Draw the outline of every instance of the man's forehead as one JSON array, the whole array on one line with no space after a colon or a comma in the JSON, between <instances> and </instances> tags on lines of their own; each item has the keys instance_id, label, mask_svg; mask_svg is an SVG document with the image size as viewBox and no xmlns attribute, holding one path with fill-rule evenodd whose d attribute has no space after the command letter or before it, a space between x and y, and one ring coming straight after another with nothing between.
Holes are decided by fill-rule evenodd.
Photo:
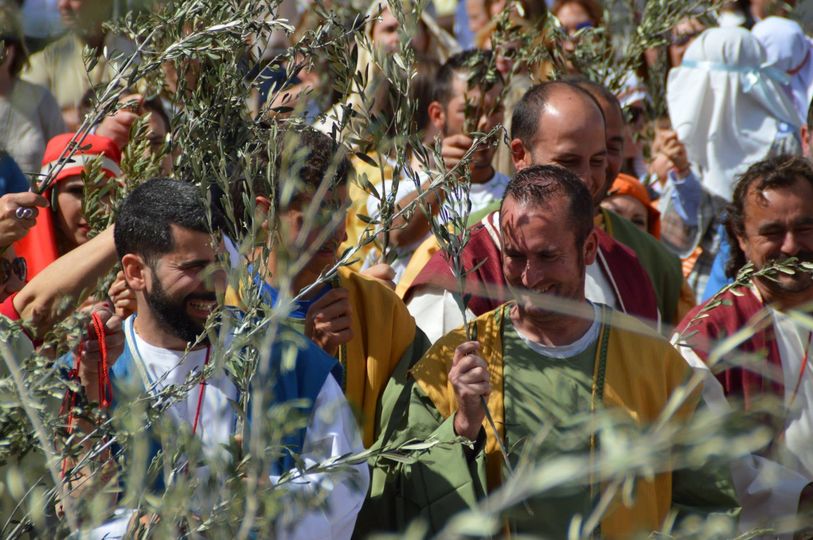
<instances>
[{"instance_id":1,"label":"man's forehead","mask_svg":"<svg viewBox=\"0 0 813 540\"><path fill-rule=\"evenodd\" d=\"M469 99L478 98L482 93L482 87L474 80L469 80L472 74L470 70L465 69L454 72L453 85L454 97L465 97ZM503 84L499 79L488 88L487 95L491 96L502 91Z\"/></svg>"},{"instance_id":2,"label":"man's forehead","mask_svg":"<svg viewBox=\"0 0 813 540\"><path fill-rule=\"evenodd\" d=\"M756 185L749 188L746 194L744 208L744 213L747 221L752 220L766 221L771 220L782 221L789 217L788 212L788 206L798 206L807 207L803 217L813 219L813 187L805 179L797 179L794 183L786 185L761 187ZM798 215L793 218L798 219Z\"/></svg>"}]
</instances>

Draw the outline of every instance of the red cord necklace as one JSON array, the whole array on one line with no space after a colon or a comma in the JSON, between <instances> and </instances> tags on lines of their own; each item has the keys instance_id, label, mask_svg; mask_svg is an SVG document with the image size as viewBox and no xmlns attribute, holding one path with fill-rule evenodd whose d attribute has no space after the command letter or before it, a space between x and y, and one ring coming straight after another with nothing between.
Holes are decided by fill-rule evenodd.
<instances>
[{"instance_id":1,"label":"red cord necklace","mask_svg":"<svg viewBox=\"0 0 813 540\"><path fill-rule=\"evenodd\" d=\"M201 374L201 380L199 388L199 392L196 409L192 430L192 434L195 435L199 422L201 414L203 400L206 384L205 373L205 369L208 364L210 356L211 345L207 345L206 353L202 371Z\"/></svg>"},{"instance_id":2,"label":"red cord necklace","mask_svg":"<svg viewBox=\"0 0 813 540\"><path fill-rule=\"evenodd\" d=\"M813 341L813 331L810 331L808 340L805 349L802 363L801 364L797 380L790 400L789 407L793 405L798 394L802 379L806 370L809 360L809 354L811 345L811 341Z\"/></svg>"}]
</instances>

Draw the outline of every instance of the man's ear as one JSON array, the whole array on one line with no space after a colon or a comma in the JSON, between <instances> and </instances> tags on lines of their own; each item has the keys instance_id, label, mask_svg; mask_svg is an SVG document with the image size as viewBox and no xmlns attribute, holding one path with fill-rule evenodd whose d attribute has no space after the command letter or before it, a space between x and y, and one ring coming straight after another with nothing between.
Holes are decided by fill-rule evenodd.
<instances>
[{"instance_id":1,"label":"man's ear","mask_svg":"<svg viewBox=\"0 0 813 540\"><path fill-rule=\"evenodd\" d=\"M583 249L585 266L593 264L596 260L598 248L598 237L594 228L588 235L585 241Z\"/></svg>"},{"instance_id":2,"label":"man's ear","mask_svg":"<svg viewBox=\"0 0 813 540\"><path fill-rule=\"evenodd\" d=\"M520 139L515 138L510 141L510 147L513 165L516 171L519 171L533 164L530 151L528 151Z\"/></svg>"},{"instance_id":3,"label":"man's ear","mask_svg":"<svg viewBox=\"0 0 813 540\"><path fill-rule=\"evenodd\" d=\"M134 291L142 291L146 289L147 273L147 266L141 256L133 254L125 254L121 260L122 271L129 288Z\"/></svg>"},{"instance_id":4,"label":"man's ear","mask_svg":"<svg viewBox=\"0 0 813 540\"><path fill-rule=\"evenodd\" d=\"M430 122L438 133L442 133L444 127L446 123L446 114L443 105L437 101L433 101L428 105L427 114Z\"/></svg>"},{"instance_id":5,"label":"man's ear","mask_svg":"<svg viewBox=\"0 0 813 540\"><path fill-rule=\"evenodd\" d=\"M800 129L800 135L802 144L803 154L806 157L811 158L811 157L810 132L806 123L803 123Z\"/></svg>"}]
</instances>

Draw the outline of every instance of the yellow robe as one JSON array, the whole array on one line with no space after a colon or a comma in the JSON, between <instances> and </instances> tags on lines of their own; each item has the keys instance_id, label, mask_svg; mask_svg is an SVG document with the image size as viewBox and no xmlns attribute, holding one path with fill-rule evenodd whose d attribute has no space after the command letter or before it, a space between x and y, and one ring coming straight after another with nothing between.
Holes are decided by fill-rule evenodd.
<instances>
[{"instance_id":1,"label":"yellow robe","mask_svg":"<svg viewBox=\"0 0 813 540\"><path fill-rule=\"evenodd\" d=\"M689 378L690 368L674 349L648 327L626 315L612 311L610 325L622 322L626 328L636 328L634 332L604 325L602 331L609 333L603 403L605 407L622 410L639 425L645 426L655 421L674 390ZM656 530L661 527L672 505L672 473L662 473L651 479L639 478L636 484L636 494L632 506L627 507L617 499L600 524L602 537L614 539L630 538L635 532ZM464 329L461 328L440 339L411 371L416 383L444 418L450 418L456 410L454 391L448 379L455 348L466 340ZM503 352L501 340L502 307L482 315L470 324L476 324L481 356L488 364L492 390L487 403L502 438L504 434ZM483 422L487 437L485 450L488 490L493 491L501 484L502 460L498 445L491 429ZM677 418L685 419L693 412L699 396L693 396L678 413Z\"/></svg>"},{"instance_id":2,"label":"yellow robe","mask_svg":"<svg viewBox=\"0 0 813 540\"><path fill-rule=\"evenodd\" d=\"M378 404L382 393L393 371L401 359L407 355L419 358L429 346L425 338L416 339L417 332L415 322L403 303L388 287L374 279L366 277L346 267L341 267L338 272L340 286L348 290L352 313L351 320L352 339L345 345L346 356L344 360L346 397L359 416L362 427L364 446L368 447L375 441ZM226 306L243 307L239 295L231 287L226 294Z\"/></svg>"},{"instance_id":3,"label":"yellow robe","mask_svg":"<svg viewBox=\"0 0 813 540\"><path fill-rule=\"evenodd\" d=\"M340 247L339 253L358 244L365 230L370 226L357 216L367 214L367 203L370 193L361 181L362 175L366 175L367 180L374 186L381 184L383 180L392 180L393 170L386 159L383 163L383 177L381 168L372 166L355 156L351 160L356 177L354 181L349 183L348 195L351 201L346 217L346 227L347 239ZM352 259L356 260L349 266L356 270L360 270L370 251L374 248L374 244L368 244L358 250ZM378 154L372 151L368 156L377 162Z\"/></svg>"}]
</instances>

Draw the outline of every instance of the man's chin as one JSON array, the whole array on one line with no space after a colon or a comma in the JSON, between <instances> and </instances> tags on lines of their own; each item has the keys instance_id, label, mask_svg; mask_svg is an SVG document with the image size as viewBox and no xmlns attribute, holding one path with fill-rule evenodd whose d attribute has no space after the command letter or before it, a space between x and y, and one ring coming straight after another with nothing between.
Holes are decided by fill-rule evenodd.
<instances>
[{"instance_id":1,"label":"man's chin","mask_svg":"<svg viewBox=\"0 0 813 540\"><path fill-rule=\"evenodd\" d=\"M777 293L794 294L798 294L807 291L813 292L813 280L810 275L794 276L783 275L774 280L766 279L761 280L766 287Z\"/></svg>"}]
</instances>

